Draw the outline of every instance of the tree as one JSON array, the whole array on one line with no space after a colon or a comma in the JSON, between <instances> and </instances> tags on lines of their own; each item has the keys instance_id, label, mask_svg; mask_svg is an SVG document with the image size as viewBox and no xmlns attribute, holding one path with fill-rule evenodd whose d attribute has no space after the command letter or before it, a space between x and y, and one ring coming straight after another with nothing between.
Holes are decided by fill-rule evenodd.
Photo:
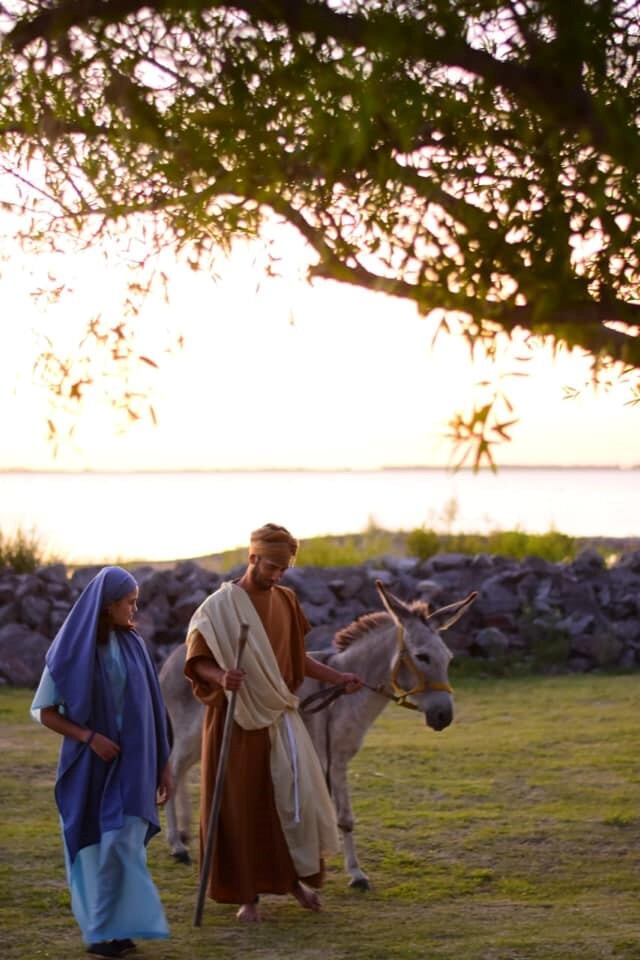
<instances>
[{"instance_id":1,"label":"tree","mask_svg":"<svg viewBox=\"0 0 640 960\"><path fill-rule=\"evenodd\" d=\"M100 233L110 224L143 214L154 224L154 245L188 246L196 262L213 245L258 233L264 217L274 215L294 226L314 251L309 276L336 280L412 300L423 314L443 310L443 328L454 323L472 346L492 353L498 334L519 330L589 352L595 378L614 363L618 372L640 368L640 4L635 0L206 0L51 0L13 0L4 9L0 58L0 144L15 167L42 164L40 194L30 209L48 217L42 235L51 238L72 230ZM491 404L452 424L457 439L474 438L480 458L507 429Z\"/></svg>"}]
</instances>

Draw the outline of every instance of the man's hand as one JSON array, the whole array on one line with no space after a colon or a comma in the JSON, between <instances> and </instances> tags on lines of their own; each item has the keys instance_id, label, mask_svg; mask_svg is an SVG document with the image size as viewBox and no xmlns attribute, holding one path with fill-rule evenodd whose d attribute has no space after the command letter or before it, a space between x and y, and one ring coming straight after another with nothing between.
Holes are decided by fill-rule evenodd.
<instances>
[{"instance_id":1,"label":"man's hand","mask_svg":"<svg viewBox=\"0 0 640 960\"><path fill-rule=\"evenodd\" d=\"M340 682L345 684L345 693L350 694L356 692L362 688L363 682L361 678L355 673L345 673L347 672L341 674L341 678Z\"/></svg>"},{"instance_id":2,"label":"man's hand","mask_svg":"<svg viewBox=\"0 0 640 960\"><path fill-rule=\"evenodd\" d=\"M233 669L225 671L221 671L220 683L223 688L228 691L238 691L243 684L245 676L245 671L233 668Z\"/></svg>"}]
</instances>

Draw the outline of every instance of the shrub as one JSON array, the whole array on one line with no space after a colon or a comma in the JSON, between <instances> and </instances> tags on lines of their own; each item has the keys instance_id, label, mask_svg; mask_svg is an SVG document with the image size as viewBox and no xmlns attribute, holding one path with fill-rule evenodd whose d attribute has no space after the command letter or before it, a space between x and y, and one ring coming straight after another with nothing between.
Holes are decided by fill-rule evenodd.
<instances>
[{"instance_id":1,"label":"shrub","mask_svg":"<svg viewBox=\"0 0 640 960\"><path fill-rule=\"evenodd\" d=\"M42 549L34 531L28 533L19 528L12 536L7 536L0 531L0 567L8 567L18 573L32 572L43 563Z\"/></svg>"},{"instance_id":2,"label":"shrub","mask_svg":"<svg viewBox=\"0 0 640 960\"><path fill-rule=\"evenodd\" d=\"M395 552L393 535L370 524L365 533L346 536L323 536L301 541L296 560L296 565L324 567L360 565L388 554Z\"/></svg>"},{"instance_id":3,"label":"shrub","mask_svg":"<svg viewBox=\"0 0 640 960\"><path fill-rule=\"evenodd\" d=\"M576 545L574 539L553 529L544 534L527 534L520 531L511 531L495 532L489 535L489 552L513 557L517 559L523 559L528 556L535 556L540 557L550 562L561 562L573 559L576 553Z\"/></svg>"},{"instance_id":4,"label":"shrub","mask_svg":"<svg viewBox=\"0 0 640 960\"><path fill-rule=\"evenodd\" d=\"M410 532L407 537L407 549L410 555L415 556L422 560L428 559L439 552L441 547L440 537L431 529L418 528Z\"/></svg>"},{"instance_id":5,"label":"shrub","mask_svg":"<svg viewBox=\"0 0 640 960\"><path fill-rule=\"evenodd\" d=\"M505 531L495 531L487 535L475 534L438 534L430 529L421 528L412 531L407 537L407 549L409 554L423 560L435 555L439 552L451 552L468 554L489 553L510 557L521 560L528 556L538 556L550 562L570 561L576 554L576 540L555 530L542 534L530 534L519 530Z\"/></svg>"}]
</instances>

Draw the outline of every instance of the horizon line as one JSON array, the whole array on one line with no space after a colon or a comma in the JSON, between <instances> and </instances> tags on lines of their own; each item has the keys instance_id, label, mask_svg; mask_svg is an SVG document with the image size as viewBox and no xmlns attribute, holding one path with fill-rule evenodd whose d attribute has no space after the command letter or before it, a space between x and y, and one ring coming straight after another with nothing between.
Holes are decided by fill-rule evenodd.
<instances>
[{"instance_id":1,"label":"horizon line","mask_svg":"<svg viewBox=\"0 0 640 960\"><path fill-rule=\"evenodd\" d=\"M457 469L453 466L421 464L384 465L364 467L337 466L333 467L271 466L241 467L169 467L109 468L97 469L91 468L21 467L0 467L0 474L49 474L72 475L99 475L134 474L153 475L264 473L370 473L410 471L417 472L443 471L452 473L461 472L473 472L473 466L463 466ZM603 464L523 464L496 464L496 472L512 470L609 470L632 471L640 469L640 463L626 465L617 463ZM483 467L479 472L486 472L491 467Z\"/></svg>"}]
</instances>

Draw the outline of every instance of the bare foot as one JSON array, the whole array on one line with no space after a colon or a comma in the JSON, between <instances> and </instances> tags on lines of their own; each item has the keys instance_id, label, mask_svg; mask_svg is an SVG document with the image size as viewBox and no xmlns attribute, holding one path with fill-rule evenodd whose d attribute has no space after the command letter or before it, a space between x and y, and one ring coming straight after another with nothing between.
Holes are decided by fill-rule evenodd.
<instances>
[{"instance_id":1,"label":"bare foot","mask_svg":"<svg viewBox=\"0 0 640 960\"><path fill-rule=\"evenodd\" d=\"M247 923L257 923L261 922L261 917L259 912L258 903L250 903L242 905L235 915L240 922Z\"/></svg>"},{"instance_id":2,"label":"bare foot","mask_svg":"<svg viewBox=\"0 0 640 960\"><path fill-rule=\"evenodd\" d=\"M303 908L317 912L321 910L321 902L319 897L315 892L298 881L292 892L294 896Z\"/></svg>"}]
</instances>

